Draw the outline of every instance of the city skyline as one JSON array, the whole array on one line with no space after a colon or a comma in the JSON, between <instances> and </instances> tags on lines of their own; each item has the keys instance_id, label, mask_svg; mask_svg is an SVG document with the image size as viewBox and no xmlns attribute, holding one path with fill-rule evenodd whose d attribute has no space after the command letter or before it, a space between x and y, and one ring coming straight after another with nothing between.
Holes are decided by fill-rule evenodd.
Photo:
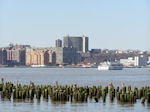
<instances>
[{"instance_id":1,"label":"city skyline","mask_svg":"<svg viewBox=\"0 0 150 112\"><path fill-rule=\"evenodd\" d=\"M44 47L55 46L55 40L60 39L62 40L64 35L76 36L80 36L84 35L89 37L89 49L96 48L106 49L104 48L112 49L116 49L125 50L129 49L138 50L150 50L150 44L149 46L150 36L150 32L149 34L150 28L150 1L146 0L141 1L139 0L132 0L121 1L117 0L111 1L110 0L104 1L96 1L98 0L91 1L87 0L79 1L80 0L73 1L65 0L61 1L55 0L57 1L48 1L42 2L38 0L28 1L30 0L22 1L16 0L12 1L8 0L6 1L2 0L0 3L0 16L1 14L0 22L0 47L7 46L11 42L15 44L28 44L37 47Z\"/></svg>"},{"instance_id":2,"label":"city skyline","mask_svg":"<svg viewBox=\"0 0 150 112\"><path fill-rule=\"evenodd\" d=\"M36 46L27 44L23 44L13 43L11 42L4 46L0 46L0 48L5 48L10 46L8 45L15 45L13 46L20 45L18 46L22 45L21 46L23 45L27 45L31 46L32 49L38 49L51 48L58 47L56 45L56 41L59 40L63 41L62 40L58 38L54 41L53 46L49 45L51 46ZM115 48L114 49L112 48L89 48L89 52L90 51L93 49L107 50L112 50L116 51L114 50L127 51L131 51L129 50L134 51L142 51L142 52L146 51L150 52L150 49L147 50L143 49L129 49L131 48L127 49L121 49L117 48L119 49ZM64 47L62 43L62 49Z\"/></svg>"}]
</instances>

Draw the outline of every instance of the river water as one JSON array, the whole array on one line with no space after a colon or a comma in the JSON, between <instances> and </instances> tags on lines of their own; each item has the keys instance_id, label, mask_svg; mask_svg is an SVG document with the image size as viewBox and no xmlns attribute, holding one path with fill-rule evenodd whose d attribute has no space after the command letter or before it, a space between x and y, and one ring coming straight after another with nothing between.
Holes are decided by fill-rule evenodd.
<instances>
[{"instance_id":1,"label":"river water","mask_svg":"<svg viewBox=\"0 0 150 112\"><path fill-rule=\"evenodd\" d=\"M103 71L99 71L95 68L0 68L0 78L4 78L5 81L10 81L16 84L18 82L22 84L29 84L31 80L33 82L37 85L44 84L49 84L54 85L57 80L59 84L64 85L71 85L76 83L77 85L84 86L89 85L87 86L100 85L104 86L108 85L108 83L112 82L115 87L120 86L121 86L123 82L126 86L131 85L132 87L136 86L139 87L146 86L150 86L150 69L148 68L128 68L121 70ZM118 104L116 100L113 103L109 102L109 101L108 97L105 104L101 100L97 103L96 104L94 100L88 100L88 102L86 103L73 103L69 102L65 103L59 102L44 101L43 99L39 102L35 99L31 102L27 101L21 102L14 102L13 100L9 101L6 100L4 101L0 99L0 112L101 112L134 112L150 112L150 106L144 105L141 104L139 99L135 104L123 104L125 105Z\"/></svg>"}]
</instances>

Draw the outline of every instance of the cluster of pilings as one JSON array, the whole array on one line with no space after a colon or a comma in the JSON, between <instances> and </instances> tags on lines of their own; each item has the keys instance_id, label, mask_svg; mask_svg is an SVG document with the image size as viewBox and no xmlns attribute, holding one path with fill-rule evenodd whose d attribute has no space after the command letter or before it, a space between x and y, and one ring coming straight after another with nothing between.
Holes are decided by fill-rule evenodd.
<instances>
[{"instance_id":1,"label":"cluster of pilings","mask_svg":"<svg viewBox=\"0 0 150 112\"><path fill-rule=\"evenodd\" d=\"M126 86L122 86L122 88L117 87L116 90L112 85L109 90L109 95L110 101L114 102L113 101L116 96L117 101L121 103L136 103L137 99L141 99L141 103L144 104L145 102L145 100L147 100L147 104L150 104L150 98L149 100L150 96L149 98L150 94L150 88L149 86L143 87L142 87L139 89L136 87L135 86L133 90L131 90L131 86L128 86L128 89Z\"/></svg>"},{"instance_id":2,"label":"cluster of pilings","mask_svg":"<svg viewBox=\"0 0 150 112\"><path fill-rule=\"evenodd\" d=\"M48 100L49 98L53 101L65 101L63 102L72 101L87 102L89 98L90 99L94 99L96 103L97 102L100 100L100 97L104 103L106 100L107 94L109 94L109 100L113 102L115 98L116 98L118 102L125 103L134 103L138 100L136 99L141 99L141 103L144 104L147 100L147 104L150 104L150 87L143 87L139 89L136 86L132 91L131 86L127 86L129 87L127 89L125 85L121 88L117 87L118 88L114 88L112 84L107 86L103 88L99 84L99 86L88 87L88 86L83 87L81 86L77 86L76 84L71 86L64 86L56 84L55 86L49 85L33 85L35 84L31 82L30 85L23 85L19 84L15 85L10 82L6 82L5 84L2 80L2 82L0 85L0 92L1 98L6 98L11 100L11 98L15 100L21 99L22 100L28 99L32 100L35 98L38 100L40 100L42 96L43 98Z\"/></svg>"}]
</instances>

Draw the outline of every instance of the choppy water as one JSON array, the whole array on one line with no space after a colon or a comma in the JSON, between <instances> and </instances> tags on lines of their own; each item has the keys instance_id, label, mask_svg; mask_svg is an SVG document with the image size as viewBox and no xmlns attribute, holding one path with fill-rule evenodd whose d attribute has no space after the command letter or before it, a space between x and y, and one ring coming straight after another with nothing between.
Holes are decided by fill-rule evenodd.
<instances>
[{"instance_id":1,"label":"choppy water","mask_svg":"<svg viewBox=\"0 0 150 112\"><path fill-rule=\"evenodd\" d=\"M59 84L66 85L71 85L75 83L78 85L83 85L81 86L88 85L90 86L95 85L99 85L105 86L109 83L111 82L116 86L121 86L121 85L123 81L126 85L130 85L139 87L144 86L150 86L150 69L145 69L141 68L135 69L127 69L116 71L99 71L95 68L0 68L0 78L4 77L5 81L10 81L14 83L18 82L22 84L29 84L30 81L32 81L36 84L50 84L54 85L57 80ZM89 99L88 103L74 103L68 102L64 104L62 104L59 102L52 103L50 100L46 101L45 102L42 98L41 102L37 102L36 98L33 102L26 101L24 102L13 102L13 100L9 101L2 101L0 98L0 112L100 112L98 111L105 112L150 112L150 106L144 105L141 104L139 99L136 104L125 104L123 105L119 104L115 101L112 103L110 103L108 97L105 104L101 100L97 103L96 104L94 100L90 101Z\"/></svg>"}]
</instances>

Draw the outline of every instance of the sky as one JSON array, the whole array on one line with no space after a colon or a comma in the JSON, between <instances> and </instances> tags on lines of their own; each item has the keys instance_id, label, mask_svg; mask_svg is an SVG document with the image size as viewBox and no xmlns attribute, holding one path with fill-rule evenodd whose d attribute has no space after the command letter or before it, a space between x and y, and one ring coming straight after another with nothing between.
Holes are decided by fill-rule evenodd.
<instances>
[{"instance_id":1,"label":"sky","mask_svg":"<svg viewBox=\"0 0 150 112\"><path fill-rule=\"evenodd\" d=\"M94 48L98 48L105 49L103 48L125 50L129 49L140 50L150 50L150 0L0 0L0 47L7 46L10 42L16 44L28 44L34 47L46 47L55 46L55 39L63 39L63 36L69 35L72 36L80 36L84 35L89 37L89 45L90 49Z\"/></svg>"}]
</instances>

